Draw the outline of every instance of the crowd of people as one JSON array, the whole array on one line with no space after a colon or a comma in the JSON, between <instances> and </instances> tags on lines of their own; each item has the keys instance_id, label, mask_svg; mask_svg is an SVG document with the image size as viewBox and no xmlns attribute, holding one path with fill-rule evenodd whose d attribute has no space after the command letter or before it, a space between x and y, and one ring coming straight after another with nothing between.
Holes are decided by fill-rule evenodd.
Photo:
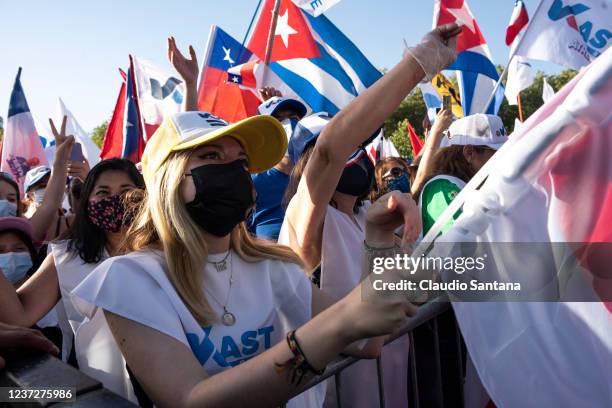
<instances>
[{"instance_id":1,"label":"crowd of people","mask_svg":"<svg viewBox=\"0 0 612 408\"><path fill-rule=\"evenodd\" d=\"M51 352L119 394L144 406L270 406L313 407L334 406L337 400L350 407L376 407L378 398L375 356L382 356L386 407L407 407L408 337L403 336L382 348L386 337L400 329L418 308L406 298L373 292L365 301L360 283L371 271L370 258L408 251L425 234L468 181L507 139L500 117L481 113L456 120L449 109L441 109L429 132L421 155L411 161L393 156L373 165L364 148L379 132L382 124L421 80L430 79L454 61L456 38L461 29L452 24L432 30L392 69L333 118L324 112L310 112L300 101L284 98L276 89L263 89L258 115L230 124L206 112L197 112L196 83L199 68L192 47L186 58L170 37L167 55L186 85L185 111L168 117L148 141L139 168L126 159L105 159L90 169L88 163L69 161L75 139L51 121L57 145L53 165L29 170L22 190L9 174L0 174L0 337L0 356L12 347L32 347ZM341 396L329 380L302 393L302 387L342 353L365 358L342 373Z\"/></svg>"}]
</instances>

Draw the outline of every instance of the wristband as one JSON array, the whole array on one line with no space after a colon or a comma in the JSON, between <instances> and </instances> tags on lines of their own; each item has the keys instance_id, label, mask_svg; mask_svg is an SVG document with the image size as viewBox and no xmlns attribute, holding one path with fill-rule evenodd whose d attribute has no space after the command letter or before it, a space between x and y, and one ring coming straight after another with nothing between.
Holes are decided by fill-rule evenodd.
<instances>
[{"instance_id":1,"label":"wristband","mask_svg":"<svg viewBox=\"0 0 612 408\"><path fill-rule=\"evenodd\" d=\"M313 367L308 361L299 344L295 335L295 330L288 332L286 338L287 343L293 355L294 356L282 364L275 363L277 372L279 374L289 369L290 383L298 385L301 383L305 375L310 372L316 375L323 375L325 368L318 370Z\"/></svg>"}]
</instances>

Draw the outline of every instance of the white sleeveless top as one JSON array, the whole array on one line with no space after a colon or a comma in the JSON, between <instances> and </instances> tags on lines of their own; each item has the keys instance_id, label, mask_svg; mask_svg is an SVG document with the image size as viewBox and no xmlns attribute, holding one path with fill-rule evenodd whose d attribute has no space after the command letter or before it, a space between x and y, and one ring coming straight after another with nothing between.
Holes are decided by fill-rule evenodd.
<instances>
[{"instance_id":1,"label":"white sleeveless top","mask_svg":"<svg viewBox=\"0 0 612 408\"><path fill-rule=\"evenodd\" d=\"M312 288L310 282L298 265L269 259L256 262L245 262L233 251L229 254L227 270L218 271L208 262L203 272L203 289L210 305L220 318L224 308L217 302L224 302L228 311L236 315L235 325L226 326L219 321L205 327L201 327L183 302L168 278L165 269L165 263L162 251L140 251L106 260L72 292L77 298L78 308L89 318L95 319L100 315L106 326L102 311L106 310L150 327L179 341L189 348L206 371L211 376L231 368L265 351L285 339L286 333L306 323L312 316ZM289 400L288 406L294 408L321 407L323 400L323 392L319 386ZM215 254L208 257L211 262L221 261L225 254ZM229 283L230 275L234 281L230 290Z\"/></svg>"},{"instance_id":2,"label":"white sleeveless top","mask_svg":"<svg viewBox=\"0 0 612 408\"><path fill-rule=\"evenodd\" d=\"M367 200L355 216L357 223L348 215L328 204L323 228L321 259L321 290L337 301L345 296L358 285L361 279L363 265L365 230L365 217L371 203ZM408 403L405 390L407 382L409 342L408 336L404 336L384 347L382 355L382 367L384 375L384 388L386 407L407 407ZM341 374L342 388L341 397L342 405L354 408L378 407L378 380L375 360L362 360L345 369ZM325 407L336 407L335 383L333 378L328 381ZM279 237L279 244L290 245L289 228L285 219Z\"/></svg>"}]
</instances>

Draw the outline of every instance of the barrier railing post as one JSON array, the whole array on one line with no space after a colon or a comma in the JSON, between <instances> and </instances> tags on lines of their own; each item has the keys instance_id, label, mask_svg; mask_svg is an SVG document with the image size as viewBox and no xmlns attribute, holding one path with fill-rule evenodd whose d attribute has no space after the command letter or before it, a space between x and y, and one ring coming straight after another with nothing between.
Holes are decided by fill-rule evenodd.
<instances>
[{"instance_id":1,"label":"barrier railing post","mask_svg":"<svg viewBox=\"0 0 612 408\"><path fill-rule=\"evenodd\" d=\"M419 408L419 399L418 384L417 365L416 365L414 340L413 331L409 332L410 347L409 356L411 356L410 361L410 365L411 375L408 377L411 379L412 389L411 395L408 397L412 396L412 402L411 407Z\"/></svg>"},{"instance_id":2,"label":"barrier railing post","mask_svg":"<svg viewBox=\"0 0 612 408\"><path fill-rule=\"evenodd\" d=\"M455 318L454 322L456 333L456 340L457 354L458 376L459 374L458 382L460 385L459 390L460 388L460 396L461 400L460 403L460 407L464 407L465 402L464 391L464 366L463 357L462 338L458 324L457 320Z\"/></svg>"},{"instance_id":3,"label":"barrier railing post","mask_svg":"<svg viewBox=\"0 0 612 408\"><path fill-rule=\"evenodd\" d=\"M441 364L440 351L440 342L438 330L438 321L437 317L433 317L432 321L434 336L434 354L436 371L436 379L439 397L439 402L441 407L444 407L444 402L442 376Z\"/></svg>"},{"instance_id":4,"label":"barrier railing post","mask_svg":"<svg viewBox=\"0 0 612 408\"><path fill-rule=\"evenodd\" d=\"M383 372L381 360L381 356L378 356L376 360L377 370L378 381L379 401L379 406L380 408L384 408L385 406L384 386L383 379Z\"/></svg>"},{"instance_id":5,"label":"barrier railing post","mask_svg":"<svg viewBox=\"0 0 612 408\"><path fill-rule=\"evenodd\" d=\"M340 376L341 378L341 372L339 372L335 374L335 384L336 394L336 398L337 408L341 408L342 405L341 400L341 381Z\"/></svg>"}]
</instances>

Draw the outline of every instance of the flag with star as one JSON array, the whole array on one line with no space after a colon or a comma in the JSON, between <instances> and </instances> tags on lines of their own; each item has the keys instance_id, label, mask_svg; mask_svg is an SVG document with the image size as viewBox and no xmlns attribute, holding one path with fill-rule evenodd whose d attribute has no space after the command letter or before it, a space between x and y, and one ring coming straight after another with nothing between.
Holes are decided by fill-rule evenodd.
<instances>
[{"instance_id":1,"label":"flag with star","mask_svg":"<svg viewBox=\"0 0 612 408\"><path fill-rule=\"evenodd\" d=\"M261 102L254 88L244 88L236 86L243 83L242 77L228 74L228 70L233 67L247 62L254 58L253 54L239 42L217 26L212 26L208 41L207 50L200 76L198 95L198 106L200 110L209 112L230 122L235 122L256 114L257 108Z\"/></svg>"},{"instance_id":2,"label":"flag with star","mask_svg":"<svg viewBox=\"0 0 612 408\"><path fill-rule=\"evenodd\" d=\"M257 87L272 86L280 90L284 96L294 98L304 102L312 112L326 112L331 115L335 114L359 94L381 77L381 73L373 66L349 38L344 35L324 14L315 17L298 7L290 0L281 0L269 65L267 71L263 63L267 52L267 42L273 15L274 0L266 0L247 48L261 60L249 66L235 67L229 72L240 73L244 84L246 72Z\"/></svg>"},{"instance_id":3,"label":"flag with star","mask_svg":"<svg viewBox=\"0 0 612 408\"><path fill-rule=\"evenodd\" d=\"M504 88L500 85L493 99L489 105L485 106L492 92L499 77L486 41L468 5L466 0L435 0L434 9L433 28L451 23L456 23L464 27L457 40L457 60L447 69L456 70L460 91L462 108L465 115L480 113L497 114L504 97Z\"/></svg>"}]
</instances>

